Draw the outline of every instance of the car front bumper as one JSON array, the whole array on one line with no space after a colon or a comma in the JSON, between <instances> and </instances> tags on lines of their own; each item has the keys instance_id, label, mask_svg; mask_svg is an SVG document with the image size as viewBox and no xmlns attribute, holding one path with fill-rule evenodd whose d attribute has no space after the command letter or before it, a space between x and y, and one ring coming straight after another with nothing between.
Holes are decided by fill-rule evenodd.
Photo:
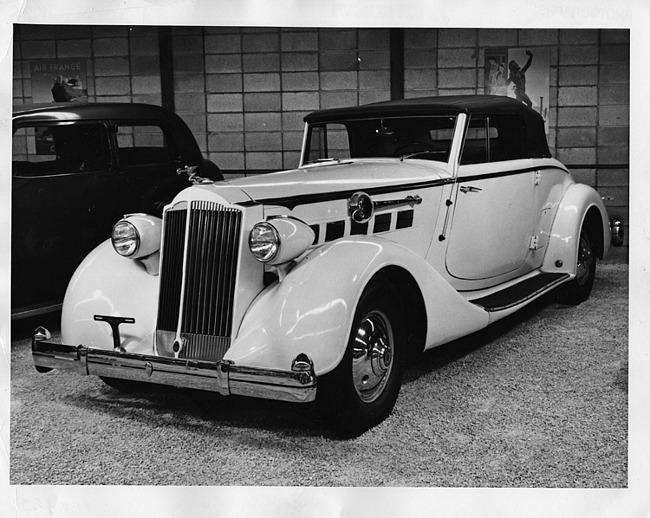
<instances>
[{"instance_id":1,"label":"car front bumper","mask_svg":"<svg viewBox=\"0 0 650 518\"><path fill-rule=\"evenodd\" d=\"M236 395L294 402L309 402L314 400L316 395L316 378L312 363L306 355L300 355L293 362L292 369L287 371L241 366L225 360L214 362L128 353L119 351L67 345L49 342L50 333L39 327L32 337L32 357L37 370L44 372L54 369L73 371L82 375L93 375L218 392L223 395Z\"/></svg>"}]
</instances>

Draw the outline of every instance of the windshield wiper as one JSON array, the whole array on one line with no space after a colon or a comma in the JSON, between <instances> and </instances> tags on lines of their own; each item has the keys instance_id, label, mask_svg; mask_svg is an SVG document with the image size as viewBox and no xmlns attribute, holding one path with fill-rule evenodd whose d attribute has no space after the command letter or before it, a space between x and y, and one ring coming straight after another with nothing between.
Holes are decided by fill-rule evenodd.
<instances>
[{"instance_id":1,"label":"windshield wiper","mask_svg":"<svg viewBox=\"0 0 650 518\"><path fill-rule=\"evenodd\" d=\"M446 157L447 151L431 150L425 150L406 155L400 156L400 161L403 161L407 159L415 158L421 155L423 159L438 161L446 161ZM434 155L433 158L428 155ZM423 157L427 155L427 158Z\"/></svg>"}]
</instances>

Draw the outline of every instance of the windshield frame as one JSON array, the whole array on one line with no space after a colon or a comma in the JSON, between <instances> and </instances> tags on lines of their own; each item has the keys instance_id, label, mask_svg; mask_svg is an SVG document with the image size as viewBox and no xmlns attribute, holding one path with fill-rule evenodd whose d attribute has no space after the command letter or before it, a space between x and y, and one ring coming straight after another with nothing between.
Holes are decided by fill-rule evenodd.
<instances>
[{"instance_id":1,"label":"windshield frame","mask_svg":"<svg viewBox=\"0 0 650 518\"><path fill-rule=\"evenodd\" d=\"M305 122L299 168L312 167L322 164L331 164L361 160L396 160L400 161L414 159L423 159L438 165L449 164L452 160L458 125L460 113L450 113L446 114L435 114L403 115L382 117L377 115L362 117L352 117L333 120L313 122ZM416 119L448 119L450 123L448 127L438 128L450 132L447 147L442 151L446 153L446 160L434 160L424 157L424 152L413 152L392 156L361 156L355 157L325 156L312 160L308 159L311 149L312 138L314 129L319 128L325 128L329 125L335 124L344 126L365 121L377 121L382 128L385 121L398 120L414 120Z\"/></svg>"}]
</instances>

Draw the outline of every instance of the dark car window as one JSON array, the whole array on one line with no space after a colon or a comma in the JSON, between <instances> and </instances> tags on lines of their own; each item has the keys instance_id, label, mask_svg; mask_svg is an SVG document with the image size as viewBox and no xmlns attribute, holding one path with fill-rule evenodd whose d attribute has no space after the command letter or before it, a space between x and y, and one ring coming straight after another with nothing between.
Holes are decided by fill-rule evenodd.
<instances>
[{"instance_id":1,"label":"dark car window","mask_svg":"<svg viewBox=\"0 0 650 518\"><path fill-rule=\"evenodd\" d=\"M367 119L344 121L310 125L307 148L306 163L332 158L340 159L351 158L418 158L445 162L448 160L456 118L445 116L433 117L393 117L381 119Z\"/></svg>"},{"instance_id":2,"label":"dark car window","mask_svg":"<svg viewBox=\"0 0 650 518\"><path fill-rule=\"evenodd\" d=\"M525 158L525 129L521 117L514 115L494 115L489 117L483 116L476 116L471 119L465 136L465 140L461 157L461 164L473 164L489 162L495 162Z\"/></svg>"},{"instance_id":3,"label":"dark car window","mask_svg":"<svg viewBox=\"0 0 650 518\"><path fill-rule=\"evenodd\" d=\"M108 134L106 127L101 124L69 124L19 127L14 133L12 143L13 153L12 171L14 176L45 176L62 174L104 170L110 167L110 156Z\"/></svg>"},{"instance_id":4,"label":"dark car window","mask_svg":"<svg viewBox=\"0 0 650 518\"><path fill-rule=\"evenodd\" d=\"M158 164L174 160L179 156L174 142L159 125L141 125L121 124L116 126L116 131L119 163L123 167Z\"/></svg>"}]
</instances>

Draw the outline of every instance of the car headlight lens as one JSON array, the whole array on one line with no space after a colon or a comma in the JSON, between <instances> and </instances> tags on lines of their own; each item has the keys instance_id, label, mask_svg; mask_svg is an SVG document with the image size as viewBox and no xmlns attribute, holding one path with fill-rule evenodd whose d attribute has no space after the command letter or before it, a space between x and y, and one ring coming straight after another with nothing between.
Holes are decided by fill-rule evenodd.
<instances>
[{"instance_id":1,"label":"car headlight lens","mask_svg":"<svg viewBox=\"0 0 650 518\"><path fill-rule=\"evenodd\" d=\"M249 235L249 248L254 257L259 261L265 263L272 261L278 254L280 247L280 237L275 227L269 223L265 222L258 222L252 229Z\"/></svg>"},{"instance_id":2,"label":"car headlight lens","mask_svg":"<svg viewBox=\"0 0 650 518\"><path fill-rule=\"evenodd\" d=\"M111 239L113 247L117 253L125 257L131 257L137 252L140 246L140 236L135 226L126 220L120 220L113 228Z\"/></svg>"}]
</instances>

